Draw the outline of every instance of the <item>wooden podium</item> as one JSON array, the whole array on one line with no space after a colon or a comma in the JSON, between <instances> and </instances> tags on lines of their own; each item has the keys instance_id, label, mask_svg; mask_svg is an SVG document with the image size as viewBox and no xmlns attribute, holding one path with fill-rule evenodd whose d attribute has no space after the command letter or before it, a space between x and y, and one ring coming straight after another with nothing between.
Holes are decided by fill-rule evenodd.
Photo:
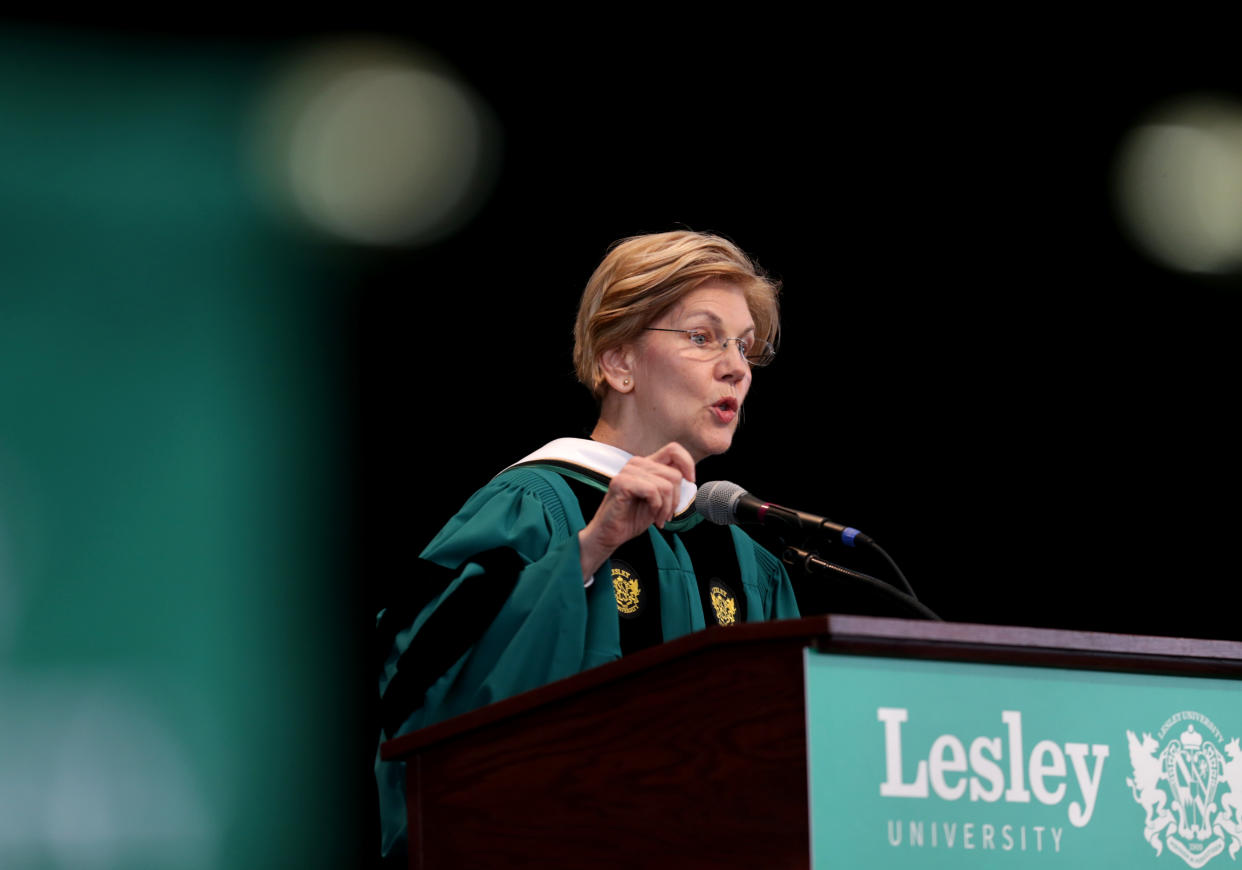
<instances>
[{"instance_id":1,"label":"wooden podium","mask_svg":"<svg viewBox=\"0 0 1242 870\"><path fill-rule=\"evenodd\" d=\"M1199 676L1242 677L1242 643L840 616L819 617L708 629L385 743L382 757L406 762L411 867L770 868L809 867L806 707L803 658L806 647L837 653Z\"/></svg>"}]
</instances>

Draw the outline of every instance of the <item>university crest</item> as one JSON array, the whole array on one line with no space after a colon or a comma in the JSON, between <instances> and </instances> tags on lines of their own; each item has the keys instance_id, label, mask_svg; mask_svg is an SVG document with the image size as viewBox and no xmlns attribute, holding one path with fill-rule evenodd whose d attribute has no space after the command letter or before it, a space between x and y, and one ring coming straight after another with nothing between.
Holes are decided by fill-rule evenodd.
<instances>
[{"instance_id":1,"label":"university crest","mask_svg":"<svg viewBox=\"0 0 1242 870\"><path fill-rule=\"evenodd\" d=\"M1220 731L1205 715L1185 710L1167 720L1155 737L1145 732L1140 739L1133 731L1127 731L1133 776L1126 779L1134 800L1145 810L1144 837L1159 856L1166 848L1196 869L1227 849L1233 859L1242 848L1242 750L1236 737L1226 743Z\"/></svg>"},{"instance_id":2,"label":"university crest","mask_svg":"<svg viewBox=\"0 0 1242 870\"><path fill-rule=\"evenodd\" d=\"M627 563L613 558L611 571L615 597L619 615L623 618L635 618L642 612L645 606L646 600L641 580L634 568Z\"/></svg>"},{"instance_id":3,"label":"university crest","mask_svg":"<svg viewBox=\"0 0 1242 870\"><path fill-rule=\"evenodd\" d=\"M710 585L710 594L711 602L717 621L718 625L727 625L734 624L737 620L737 601L731 589L720 580L713 578Z\"/></svg>"}]
</instances>

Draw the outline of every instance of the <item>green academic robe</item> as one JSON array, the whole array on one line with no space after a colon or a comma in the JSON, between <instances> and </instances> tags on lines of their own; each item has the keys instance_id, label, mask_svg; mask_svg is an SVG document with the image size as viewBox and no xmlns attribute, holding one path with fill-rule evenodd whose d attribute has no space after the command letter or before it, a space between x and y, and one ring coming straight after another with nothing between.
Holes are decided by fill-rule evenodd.
<instances>
[{"instance_id":1,"label":"green academic robe","mask_svg":"<svg viewBox=\"0 0 1242 870\"><path fill-rule=\"evenodd\" d=\"M637 600L617 578L629 579L629 565L615 558L604 564L584 589L577 533L585 527L584 501L607 486L607 478L591 470L535 463L506 470L473 495L420 555L426 570L412 578L413 599L381 615L381 644L392 640L379 677L383 712L382 741L620 658L623 650L621 623ZM646 566L642 572L659 609L646 620L658 619L657 638L667 641L705 627L712 608L705 604L709 596L685 543L702 519L690 509L631 543ZM796 598L782 563L736 526L701 528L732 547L733 577L723 586L738 590L739 602L715 602L717 621L728 622L736 612L748 622L798 616ZM378 760L375 766L380 795L384 854L405 851L404 765Z\"/></svg>"}]
</instances>

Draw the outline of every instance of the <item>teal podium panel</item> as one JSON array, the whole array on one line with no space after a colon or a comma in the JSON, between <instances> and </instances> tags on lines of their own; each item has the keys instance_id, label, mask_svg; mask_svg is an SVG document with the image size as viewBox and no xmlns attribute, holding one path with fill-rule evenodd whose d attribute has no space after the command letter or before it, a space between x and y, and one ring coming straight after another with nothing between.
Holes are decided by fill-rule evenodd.
<instances>
[{"instance_id":1,"label":"teal podium panel","mask_svg":"<svg viewBox=\"0 0 1242 870\"><path fill-rule=\"evenodd\" d=\"M1242 848L1242 689L1235 679L1101 671L829 653L805 650L809 814L813 867L953 868L1236 868Z\"/></svg>"},{"instance_id":2,"label":"teal podium panel","mask_svg":"<svg viewBox=\"0 0 1242 870\"><path fill-rule=\"evenodd\" d=\"M803 870L807 868L1093 868L1230 868L1242 866L1239 806L1242 801L1242 644L1230 641L1181 639L839 615L711 627L385 742L381 757L405 763L410 868L526 867L604 870L675 867L679 870Z\"/></svg>"}]
</instances>

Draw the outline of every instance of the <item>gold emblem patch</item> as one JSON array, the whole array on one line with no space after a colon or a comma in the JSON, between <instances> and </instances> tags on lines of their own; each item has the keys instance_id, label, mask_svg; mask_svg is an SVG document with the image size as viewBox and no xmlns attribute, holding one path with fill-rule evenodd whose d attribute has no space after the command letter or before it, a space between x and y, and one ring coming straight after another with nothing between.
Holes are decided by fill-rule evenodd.
<instances>
[{"instance_id":1,"label":"gold emblem patch","mask_svg":"<svg viewBox=\"0 0 1242 870\"><path fill-rule=\"evenodd\" d=\"M737 617L737 602L732 592L718 580L713 580L710 587L711 602L719 625L726 625L735 624Z\"/></svg>"},{"instance_id":2,"label":"gold emblem patch","mask_svg":"<svg viewBox=\"0 0 1242 870\"><path fill-rule=\"evenodd\" d=\"M619 614L624 617L636 617L643 608L644 603L641 583L637 575L629 565L618 560L613 560L611 572L617 606Z\"/></svg>"}]
</instances>

